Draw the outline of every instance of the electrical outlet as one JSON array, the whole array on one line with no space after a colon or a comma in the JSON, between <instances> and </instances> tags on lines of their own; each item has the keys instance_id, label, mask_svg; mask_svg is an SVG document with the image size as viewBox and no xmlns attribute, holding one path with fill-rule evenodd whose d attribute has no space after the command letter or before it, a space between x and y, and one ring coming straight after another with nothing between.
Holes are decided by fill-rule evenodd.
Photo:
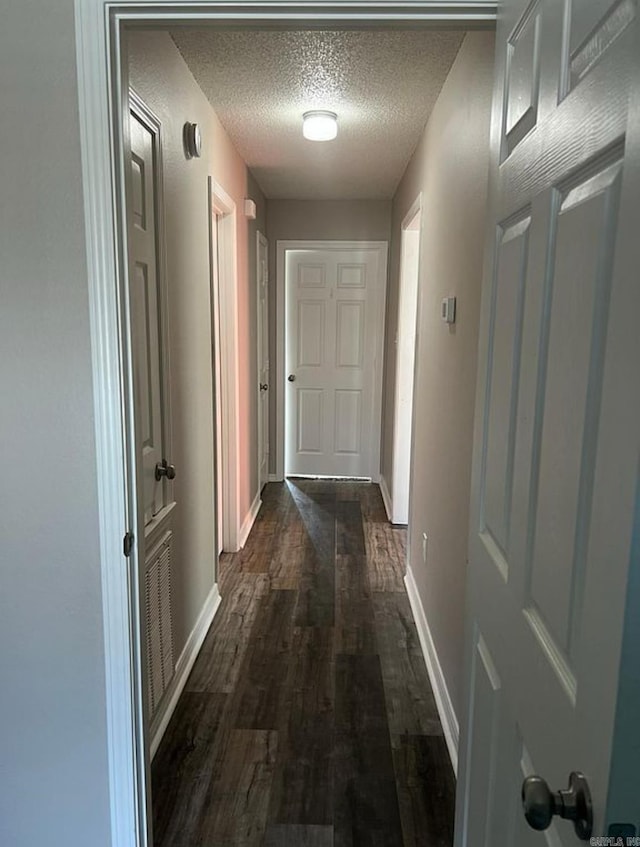
<instances>
[{"instance_id":1,"label":"electrical outlet","mask_svg":"<svg viewBox=\"0 0 640 847\"><path fill-rule=\"evenodd\" d=\"M428 542L428 538L427 533L423 532L422 537L422 553L423 561L426 565L427 558Z\"/></svg>"}]
</instances>

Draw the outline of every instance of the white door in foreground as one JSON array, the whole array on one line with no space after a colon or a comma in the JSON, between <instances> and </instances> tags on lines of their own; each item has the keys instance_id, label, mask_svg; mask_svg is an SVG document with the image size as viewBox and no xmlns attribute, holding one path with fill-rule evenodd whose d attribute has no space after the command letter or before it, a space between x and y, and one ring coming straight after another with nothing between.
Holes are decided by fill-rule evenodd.
<instances>
[{"instance_id":1,"label":"white door in foreground","mask_svg":"<svg viewBox=\"0 0 640 847\"><path fill-rule=\"evenodd\" d=\"M380 410L386 269L386 244L363 244L353 247L335 245L308 249L287 250L285 276L286 299L285 390L285 473L291 475L353 476L379 478Z\"/></svg>"},{"instance_id":2,"label":"white door in foreground","mask_svg":"<svg viewBox=\"0 0 640 847\"><path fill-rule=\"evenodd\" d=\"M593 800L593 837L607 834L606 813L626 589L631 553L640 429L638 366L640 359L637 222L640 218L638 115L628 111L628 91L640 88L637 70L631 67L637 42L636 6L630 2L531 2L505 0L499 21L490 185L492 228L483 299L471 522L467 715L463 727L455 844L467 847L572 847L584 842L570 821L554 816L549 827L536 832L525 820L520 795L524 778L538 773L553 792L567 788L571 771L584 772ZM530 817L540 822L553 810L542 792L530 784L526 794Z\"/></svg>"}]
</instances>

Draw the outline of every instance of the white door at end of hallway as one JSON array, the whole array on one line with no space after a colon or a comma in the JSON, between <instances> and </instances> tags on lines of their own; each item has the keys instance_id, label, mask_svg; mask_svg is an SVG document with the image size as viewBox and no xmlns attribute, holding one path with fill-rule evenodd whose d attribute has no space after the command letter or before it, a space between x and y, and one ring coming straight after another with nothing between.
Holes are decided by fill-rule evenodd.
<instances>
[{"instance_id":1,"label":"white door at end of hallway","mask_svg":"<svg viewBox=\"0 0 640 847\"><path fill-rule=\"evenodd\" d=\"M269 406L270 384L269 338L268 241L259 231L257 237L257 355L258 383L258 444L259 486L261 491L268 480L269 470Z\"/></svg>"},{"instance_id":2,"label":"white door at end of hallway","mask_svg":"<svg viewBox=\"0 0 640 847\"><path fill-rule=\"evenodd\" d=\"M571 772L584 774L593 804L592 836L608 836L608 810L628 572L632 565L640 425L640 394L636 368L640 359L637 221L640 217L640 66L637 61L640 36L634 4L616 1L552 3L506 0L499 19L490 183L492 233L488 239L480 340L469 558L467 709L462 731L456 826L456 847L574 847L589 841L586 794L581 782L573 782L578 824L562 819L542 783L529 780L537 774L553 793L568 789ZM636 774L635 794L625 822L634 832L640 821Z\"/></svg>"},{"instance_id":3,"label":"white door at end of hallway","mask_svg":"<svg viewBox=\"0 0 640 847\"><path fill-rule=\"evenodd\" d=\"M289 475L311 475L378 478L379 469L379 431L386 268L386 245L364 246L324 246L313 249L291 249L286 251L285 285L286 289L285 416L285 473Z\"/></svg>"}]
</instances>

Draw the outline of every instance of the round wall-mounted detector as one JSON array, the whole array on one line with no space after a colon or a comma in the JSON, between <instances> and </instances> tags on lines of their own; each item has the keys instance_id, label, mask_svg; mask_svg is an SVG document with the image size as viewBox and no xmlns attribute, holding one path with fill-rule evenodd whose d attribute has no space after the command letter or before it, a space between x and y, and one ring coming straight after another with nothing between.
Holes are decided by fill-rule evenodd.
<instances>
[{"instance_id":1,"label":"round wall-mounted detector","mask_svg":"<svg viewBox=\"0 0 640 847\"><path fill-rule=\"evenodd\" d=\"M185 122L183 130L183 138L185 151L187 158L199 158L201 155L201 138L199 126L195 123Z\"/></svg>"}]
</instances>

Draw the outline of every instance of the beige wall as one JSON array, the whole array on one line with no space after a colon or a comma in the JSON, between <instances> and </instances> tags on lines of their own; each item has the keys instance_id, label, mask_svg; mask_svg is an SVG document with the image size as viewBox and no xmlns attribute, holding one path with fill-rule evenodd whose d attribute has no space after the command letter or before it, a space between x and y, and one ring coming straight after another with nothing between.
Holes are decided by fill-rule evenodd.
<instances>
[{"instance_id":1,"label":"beige wall","mask_svg":"<svg viewBox=\"0 0 640 847\"><path fill-rule=\"evenodd\" d=\"M477 357L476 352L483 259L494 36L488 33L467 34L418 146L401 181L393 201L392 238L386 340L386 366L384 398L383 477L392 488L393 403L395 383L395 335L397 323L400 240L401 223L418 194L422 192L422 226L417 358L414 397L414 449L412 459L413 485L410 519L411 565L456 713L461 715L462 697L464 613L473 416ZM441 299L449 294L457 296L457 321L451 328L440 319ZM427 564L422 561L422 532L429 534Z\"/></svg>"},{"instance_id":2,"label":"beige wall","mask_svg":"<svg viewBox=\"0 0 640 847\"><path fill-rule=\"evenodd\" d=\"M391 228L391 200L267 200L267 233L269 241L269 299L271 334L270 339L270 359L272 366L270 401L270 473L275 472L275 460L276 406L278 386L275 379L276 345L277 334L283 330L276 323L276 256L278 240L354 240L389 241Z\"/></svg>"},{"instance_id":3,"label":"beige wall","mask_svg":"<svg viewBox=\"0 0 640 847\"><path fill-rule=\"evenodd\" d=\"M241 522L257 492L256 357L253 347L255 336L255 223L263 225L265 204L261 193L171 39L166 32L131 32L128 41L131 84L162 123L166 245L170 331L170 372L172 416L172 459L176 467L176 547L177 577L174 581L176 648L180 653L195 623L213 583L214 523L214 494L213 465L214 435L211 345L208 177L212 176L236 202L237 215L239 342L239 372L241 468L240 483ZM197 122L202 130L202 158L187 160L183 154L182 131L185 121ZM243 199L250 196L258 203L261 221L248 222L243 213Z\"/></svg>"}]
</instances>

